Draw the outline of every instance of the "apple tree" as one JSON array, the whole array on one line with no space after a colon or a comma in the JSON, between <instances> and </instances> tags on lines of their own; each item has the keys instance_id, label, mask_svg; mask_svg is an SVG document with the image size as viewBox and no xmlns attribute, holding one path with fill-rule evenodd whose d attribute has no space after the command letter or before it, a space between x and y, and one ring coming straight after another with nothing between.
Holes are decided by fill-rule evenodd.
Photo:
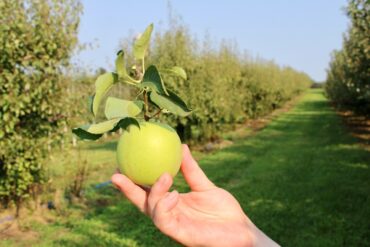
<instances>
[{"instance_id":1,"label":"apple tree","mask_svg":"<svg viewBox=\"0 0 370 247\"><path fill-rule=\"evenodd\" d=\"M326 90L329 97L336 103L340 105L350 107L358 111L369 114L370 112L370 34L370 2L366 0L350 0L346 9L346 12L351 21L350 26L347 32L344 36L342 49L338 51L333 52L327 75Z\"/></svg>"},{"instance_id":2,"label":"apple tree","mask_svg":"<svg viewBox=\"0 0 370 247\"><path fill-rule=\"evenodd\" d=\"M44 181L43 163L50 145L50 140L58 141L61 136L60 129L65 123L63 97L63 70L68 65L73 50L77 43L77 34L81 9L81 3L77 0L2 0L0 5L0 95L0 201L6 206L15 201L18 209L22 199L29 197L34 187Z\"/></svg>"}]
</instances>

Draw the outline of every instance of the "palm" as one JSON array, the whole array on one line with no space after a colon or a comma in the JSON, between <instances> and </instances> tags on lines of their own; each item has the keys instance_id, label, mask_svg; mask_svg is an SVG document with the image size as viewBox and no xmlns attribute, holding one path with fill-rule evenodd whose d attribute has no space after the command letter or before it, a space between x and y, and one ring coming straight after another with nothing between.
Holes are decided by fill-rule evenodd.
<instances>
[{"instance_id":1,"label":"palm","mask_svg":"<svg viewBox=\"0 0 370 247\"><path fill-rule=\"evenodd\" d=\"M161 230L179 241L185 243L189 239L197 243L205 242L213 246L217 245L222 246L227 246L231 241L235 234L248 234L244 231L247 220L238 203L227 191L219 188L215 188L201 192L191 192L179 195L178 203L171 211L172 216L163 226ZM215 236L230 236L227 238L220 239ZM215 239L218 242L214 243Z\"/></svg>"},{"instance_id":2,"label":"palm","mask_svg":"<svg viewBox=\"0 0 370 247\"><path fill-rule=\"evenodd\" d=\"M241 210L238 204L234 198L230 194L224 190L219 188L216 188L205 191L199 192L191 192L179 195L179 202L173 210L174 215L178 214L191 220L204 220L212 222L216 219L218 220L223 219L240 219ZM237 208L237 214L235 213L236 211Z\"/></svg>"}]
</instances>

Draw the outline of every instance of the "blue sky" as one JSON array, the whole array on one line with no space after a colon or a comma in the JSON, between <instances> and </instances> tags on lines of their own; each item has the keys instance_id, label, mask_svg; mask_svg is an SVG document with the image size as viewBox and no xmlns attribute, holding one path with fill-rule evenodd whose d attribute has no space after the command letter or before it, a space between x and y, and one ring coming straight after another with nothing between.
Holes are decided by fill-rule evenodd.
<instances>
[{"instance_id":1,"label":"blue sky","mask_svg":"<svg viewBox=\"0 0 370 247\"><path fill-rule=\"evenodd\" d=\"M183 22L198 39L202 39L207 32L217 43L223 39L236 41L240 50L247 50L250 54L274 61L281 65L288 65L298 70L306 72L315 80L322 81L326 79L326 71L330 58L331 51L340 48L342 43L342 36L348 25L348 20L344 13L343 8L346 4L347 0L261 0L257 1L241 0L170 0L174 15L181 16ZM81 20L79 35L80 42L92 44L94 48L82 51L74 57L74 61L82 67L94 70L100 67L111 69L119 42L130 34L136 34L144 30L149 23L153 22L156 28L165 29L168 18L168 0L130 0L83 0L84 10Z\"/></svg>"}]
</instances>

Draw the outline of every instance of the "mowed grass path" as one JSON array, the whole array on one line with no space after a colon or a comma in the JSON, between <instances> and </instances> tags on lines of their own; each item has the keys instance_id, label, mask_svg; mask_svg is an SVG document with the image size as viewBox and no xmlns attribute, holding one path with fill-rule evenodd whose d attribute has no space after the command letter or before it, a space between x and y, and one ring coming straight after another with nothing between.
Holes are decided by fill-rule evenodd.
<instances>
[{"instance_id":1,"label":"mowed grass path","mask_svg":"<svg viewBox=\"0 0 370 247\"><path fill-rule=\"evenodd\" d=\"M370 157L369 152L356 144L356 140L349 135L338 117L330 107L321 90L310 90L291 111L282 115L253 137L237 141L230 147L206 156L199 162L206 173L215 184L228 190L237 198L252 221L268 235L283 246L370 246L370 172L369 167ZM88 204L87 208L78 208L70 209L72 213L62 217L52 225L33 225L40 235L39 240L33 244L39 246L176 246L177 244L157 231L148 218L142 215L113 188L90 189L86 193ZM174 189L186 191L187 187L183 179L179 175L175 181ZM104 152L111 151L114 160L114 145L103 146Z\"/></svg>"}]
</instances>

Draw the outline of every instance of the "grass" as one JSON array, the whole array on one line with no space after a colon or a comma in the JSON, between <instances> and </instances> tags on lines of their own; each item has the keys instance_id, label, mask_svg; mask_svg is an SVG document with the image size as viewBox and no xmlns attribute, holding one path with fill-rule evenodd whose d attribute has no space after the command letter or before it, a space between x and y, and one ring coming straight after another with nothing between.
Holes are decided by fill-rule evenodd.
<instances>
[{"instance_id":1,"label":"grass","mask_svg":"<svg viewBox=\"0 0 370 247\"><path fill-rule=\"evenodd\" d=\"M226 188L238 199L246 213L260 229L283 246L370 246L370 185L369 152L362 147L349 135L338 117L330 107L321 90L317 89L308 92L292 110L280 116L256 135L250 138L238 140L234 145L204 157L200 162L207 175L219 186ZM92 185L108 179L115 166L115 142L109 142L103 145L94 144L85 149L82 154L87 155L91 173L88 187L85 192L86 203L69 208L51 224L32 223L29 228L37 232L40 237L30 242L7 240L1 243L5 245L29 246L31 243L35 246L177 246L177 244L157 231L148 218L142 215L112 187L97 189ZM184 181L179 175L175 181L174 188L184 192L188 189ZM54 168L55 175L67 172L65 166Z\"/></svg>"}]
</instances>

